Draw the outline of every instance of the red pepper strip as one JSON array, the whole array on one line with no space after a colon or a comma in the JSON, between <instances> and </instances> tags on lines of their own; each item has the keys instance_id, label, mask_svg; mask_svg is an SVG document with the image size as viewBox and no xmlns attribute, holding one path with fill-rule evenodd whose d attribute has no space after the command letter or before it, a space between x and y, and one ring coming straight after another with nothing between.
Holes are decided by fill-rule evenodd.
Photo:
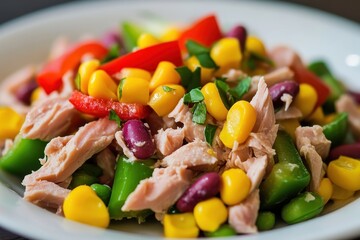
<instances>
[{"instance_id":1,"label":"red pepper strip","mask_svg":"<svg viewBox=\"0 0 360 240\"><path fill-rule=\"evenodd\" d=\"M74 106L77 110L83 113L92 115L100 118L105 117L109 115L110 110L114 110L120 119L124 120L135 119L142 119L148 116L151 110L148 106L143 105L135 103L124 103L110 100L94 98L94 97L86 95L78 91L74 91L69 99L69 100Z\"/></svg>"},{"instance_id":2,"label":"red pepper strip","mask_svg":"<svg viewBox=\"0 0 360 240\"><path fill-rule=\"evenodd\" d=\"M191 27L186 30L180 35L179 39L179 43L180 47L182 50L186 50L185 44L187 40L191 39L192 40L207 47L210 47L213 43L222 38L222 34L216 18L214 15L210 15L195 21L197 22L193 23Z\"/></svg>"},{"instance_id":3,"label":"red pepper strip","mask_svg":"<svg viewBox=\"0 0 360 240\"><path fill-rule=\"evenodd\" d=\"M293 70L294 74L294 78L300 83L306 83L314 87L318 95L318 98L317 103L314 109L314 110L318 107L325 103L325 102L330 94L330 90L328 86L318 77L313 73L308 70L305 66L299 64L295 64L290 68Z\"/></svg>"},{"instance_id":4,"label":"red pepper strip","mask_svg":"<svg viewBox=\"0 0 360 240\"><path fill-rule=\"evenodd\" d=\"M171 41L169 42L162 43L142 49L136 51L122 56L115 59L99 67L110 75L113 75L119 72L123 68L127 67L132 68L140 68L149 71L154 71L160 61L168 61L172 63L177 66L181 66L183 63L180 49L177 41Z\"/></svg>"},{"instance_id":5,"label":"red pepper strip","mask_svg":"<svg viewBox=\"0 0 360 240\"><path fill-rule=\"evenodd\" d=\"M102 58L107 54L108 50L104 45L97 41L88 41L77 44L73 47L67 51L60 57L49 62L40 72L37 77L37 82L45 91L48 94L59 89L62 84L62 76L68 71L73 69L81 62L81 58L86 54L90 54L94 57L98 59Z\"/></svg>"}]
</instances>

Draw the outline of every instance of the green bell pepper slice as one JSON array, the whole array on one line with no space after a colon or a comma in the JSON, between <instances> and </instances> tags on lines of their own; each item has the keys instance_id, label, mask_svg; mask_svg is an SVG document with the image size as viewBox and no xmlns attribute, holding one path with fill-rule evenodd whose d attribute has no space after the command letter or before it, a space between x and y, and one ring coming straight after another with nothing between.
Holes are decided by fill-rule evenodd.
<instances>
[{"instance_id":1,"label":"green bell pepper slice","mask_svg":"<svg viewBox=\"0 0 360 240\"><path fill-rule=\"evenodd\" d=\"M35 139L28 139L19 137L15 139L14 145L11 148L5 155L0 158L0 167L6 171L19 177L23 177L28 174L40 168L41 166L39 159L44 157L44 152L47 142L41 140Z\"/></svg>"},{"instance_id":2,"label":"green bell pepper slice","mask_svg":"<svg viewBox=\"0 0 360 240\"><path fill-rule=\"evenodd\" d=\"M123 22L121 26L122 34L123 39L124 43L125 50L128 52L132 52L135 47L137 47L137 41L139 37L144 31L141 27L133 23L129 22Z\"/></svg>"},{"instance_id":3,"label":"green bell pepper slice","mask_svg":"<svg viewBox=\"0 0 360 240\"><path fill-rule=\"evenodd\" d=\"M116 170L114 178L114 182L112 187L112 191L110 199L108 206L110 217L111 219L120 220L124 218L138 218L138 222L143 222L147 216L153 213L149 210L134 211L124 212L121 209L129 195L134 191L141 180L151 177L153 172L153 166L155 161L150 159L144 160L129 161L125 156L119 156L117 161Z\"/></svg>"},{"instance_id":4,"label":"green bell pepper slice","mask_svg":"<svg viewBox=\"0 0 360 240\"><path fill-rule=\"evenodd\" d=\"M337 115L334 120L327 124L323 126L323 132L326 138L331 141L331 147L334 147L339 145L343 143L346 137L348 128L348 114L344 112L342 112Z\"/></svg>"},{"instance_id":5,"label":"green bell pepper slice","mask_svg":"<svg viewBox=\"0 0 360 240\"><path fill-rule=\"evenodd\" d=\"M268 177L264 180L260 186L261 208L264 209L270 209L275 207L298 194L300 192L310 183L310 175L303 162L290 136L285 131L279 131L273 147L276 152L275 159L277 162L273 167Z\"/></svg>"}]
</instances>

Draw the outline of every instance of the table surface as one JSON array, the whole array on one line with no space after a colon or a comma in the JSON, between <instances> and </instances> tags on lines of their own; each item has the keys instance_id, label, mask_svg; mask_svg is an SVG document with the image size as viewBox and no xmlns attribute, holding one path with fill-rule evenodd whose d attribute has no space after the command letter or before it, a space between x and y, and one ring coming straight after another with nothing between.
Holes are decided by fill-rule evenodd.
<instances>
[{"instance_id":1,"label":"table surface","mask_svg":"<svg viewBox=\"0 0 360 240\"><path fill-rule=\"evenodd\" d=\"M359 12L360 6L360 0L330 0L281 0L284 2L289 2L310 7L334 14L348 19L356 22L360 24L360 16ZM2 23L4 23L18 17L37 10L64 3L76 1L77 0L31 0L33 1L25 0L14 0L10 1L1 1L0 6L0 28ZM7 240L20 240L27 239L12 233L5 230L0 227L0 239Z\"/></svg>"}]
</instances>

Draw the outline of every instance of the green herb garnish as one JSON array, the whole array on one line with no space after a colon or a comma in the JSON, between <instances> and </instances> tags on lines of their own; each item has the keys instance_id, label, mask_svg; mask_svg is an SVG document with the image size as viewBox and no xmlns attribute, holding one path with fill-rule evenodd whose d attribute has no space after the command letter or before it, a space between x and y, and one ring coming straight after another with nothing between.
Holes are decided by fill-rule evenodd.
<instances>
[{"instance_id":1,"label":"green herb garnish","mask_svg":"<svg viewBox=\"0 0 360 240\"><path fill-rule=\"evenodd\" d=\"M122 97L123 86L125 81L125 78L124 78L120 80L117 90L118 95L118 99L121 99Z\"/></svg>"},{"instance_id":2,"label":"green herb garnish","mask_svg":"<svg viewBox=\"0 0 360 240\"><path fill-rule=\"evenodd\" d=\"M205 139L207 143L211 146L215 135L216 129L217 131L217 127L216 125L208 124L207 124L204 131Z\"/></svg>"},{"instance_id":3,"label":"green herb garnish","mask_svg":"<svg viewBox=\"0 0 360 240\"><path fill-rule=\"evenodd\" d=\"M196 88L197 89L192 89L191 91L184 95L184 100L183 100L185 104L193 103L197 103L204 100L204 97L200 89Z\"/></svg>"},{"instance_id":4,"label":"green herb garnish","mask_svg":"<svg viewBox=\"0 0 360 240\"><path fill-rule=\"evenodd\" d=\"M207 68L218 68L218 67L210 55L210 49L206 47L205 47L198 43L194 41L190 40L189 39L186 43L186 47L190 55L191 56L195 56L198 60L201 66Z\"/></svg>"},{"instance_id":5,"label":"green herb garnish","mask_svg":"<svg viewBox=\"0 0 360 240\"><path fill-rule=\"evenodd\" d=\"M186 89L188 93L189 92L193 89L201 87L201 68L199 67L194 70L194 72L191 71L188 67L184 66L180 67L178 67L175 69L179 74L181 78L182 87L183 85Z\"/></svg>"},{"instance_id":6,"label":"green herb garnish","mask_svg":"<svg viewBox=\"0 0 360 240\"><path fill-rule=\"evenodd\" d=\"M175 89L168 86L162 86L162 89L166 92L170 92L175 90Z\"/></svg>"},{"instance_id":7,"label":"green herb garnish","mask_svg":"<svg viewBox=\"0 0 360 240\"><path fill-rule=\"evenodd\" d=\"M206 120L206 116L207 112L206 107L204 101L197 103L193 106L192 111L193 114L192 121L198 124L204 124Z\"/></svg>"},{"instance_id":8,"label":"green herb garnish","mask_svg":"<svg viewBox=\"0 0 360 240\"><path fill-rule=\"evenodd\" d=\"M118 116L114 110L110 110L109 115L109 120L111 120L115 121L118 125L120 127L122 123L122 121L119 116Z\"/></svg>"}]
</instances>

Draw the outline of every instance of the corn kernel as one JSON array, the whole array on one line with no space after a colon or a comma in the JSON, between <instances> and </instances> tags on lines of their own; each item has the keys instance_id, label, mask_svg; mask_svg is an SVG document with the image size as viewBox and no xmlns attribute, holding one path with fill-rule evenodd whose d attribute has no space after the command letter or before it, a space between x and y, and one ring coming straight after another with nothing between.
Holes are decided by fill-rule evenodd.
<instances>
[{"instance_id":1,"label":"corn kernel","mask_svg":"<svg viewBox=\"0 0 360 240\"><path fill-rule=\"evenodd\" d=\"M193 56L188 59L187 58L186 64L189 69L194 72L196 68L200 67L201 69L201 84L204 85L212 80L214 73L215 70L214 69L201 67L201 66L198 60L195 56Z\"/></svg>"},{"instance_id":2,"label":"corn kernel","mask_svg":"<svg viewBox=\"0 0 360 240\"><path fill-rule=\"evenodd\" d=\"M90 60L82 63L79 68L78 71L78 80L81 82L77 83L80 91L85 94L88 94L88 87L90 79L93 73L97 70L100 65L100 63L98 60L94 59L95 60Z\"/></svg>"},{"instance_id":3,"label":"corn kernel","mask_svg":"<svg viewBox=\"0 0 360 240\"><path fill-rule=\"evenodd\" d=\"M141 78L129 77L122 80L121 81L118 87L118 91L117 92L119 101L121 102L128 103L139 103L145 105L148 103L149 99L149 81L146 81L148 80Z\"/></svg>"},{"instance_id":4,"label":"corn kernel","mask_svg":"<svg viewBox=\"0 0 360 240\"><path fill-rule=\"evenodd\" d=\"M199 232L199 228L197 227L193 213L182 213L180 214L166 214L165 213L163 225L164 223L164 236L168 238L195 238L198 236Z\"/></svg>"},{"instance_id":5,"label":"corn kernel","mask_svg":"<svg viewBox=\"0 0 360 240\"><path fill-rule=\"evenodd\" d=\"M91 186L82 185L73 189L67 196L64 201L63 205L63 209L65 218L87 224L95 226L105 228L109 226L110 220L109 213L106 206L103 202L90 187Z\"/></svg>"},{"instance_id":6,"label":"corn kernel","mask_svg":"<svg viewBox=\"0 0 360 240\"><path fill-rule=\"evenodd\" d=\"M32 104L39 99L41 94L42 94L42 91L44 91L41 87L37 87L32 93L30 99L31 100L31 104Z\"/></svg>"},{"instance_id":7,"label":"corn kernel","mask_svg":"<svg viewBox=\"0 0 360 240\"><path fill-rule=\"evenodd\" d=\"M150 92L154 91L157 87L161 85L172 84L179 84L181 80L180 76L176 70L175 71L176 66L172 63L167 61L163 61L158 64L158 65L150 81Z\"/></svg>"},{"instance_id":8,"label":"corn kernel","mask_svg":"<svg viewBox=\"0 0 360 240\"><path fill-rule=\"evenodd\" d=\"M338 113L332 113L327 115L326 115L324 119L324 124L330 123L331 122L336 118L337 114Z\"/></svg>"},{"instance_id":9,"label":"corn kernel","mask_svg":"<svg viewBox=\"0 0 360 240\"><path fill-rule=\"evenodd\" d=\"M24 121L24 117L16 112L11 108L9 107L1 106L0 109L0 122L1 120L0 129L0 140L3 140L8 138L10 139L14 139L15 137L19 132L22 125Z\"/></svg>"},{"instance_id":10,"label":"corn kernel","mask_svg":"<svg viewBox=\"0 0 360 240\"><path fill-rule=\"evenodd\" d=\"M207 111L217 120L220 121L224 121L226 118L228 111L224 105L217 88L215 84L211 82L202 87L201 91L204 97L204 101L206 106Z\"/></svg>"},{"instance_id":11,"label":"corn kernel","mask_svg":"<svg viewBox=\"0 0 360 240\"><path fill-rule=\"evenodd\" d=\"M194 208L194 214L195 220L200 229L204 231L208 231L212 232L218 229L220 225L226 221L228 216L227 209L223 203L219 198L214 197L207 200L199 202Z\"/></svg>"},{"instance_id":12,"label":"corn kernel","mask_svg":"<svg viewBox=\"0 0 360 240\"><path fill-rule=\"evenodd\" d=\"M330 199L332 195L333 191L333 185L330 180L329 178L323 178L320 183L318 190L317 188L317 192L323 199L325 205Z\"/></svg>"},{"instance_id":13,"label":"corn kernel","mask_svg":"<svg viewBox=\"0 0 360 240\"><path fill-rule=\"evenodd\" d=\"M210 51L210 55L214 62L221 68L216 71L216 75L221 75L225 73L230 69L235 68L233 69L238 69L240 66L241 61L242 57L241 48L238 39L234 38L223 38L213 45Z\"/></svg>"},{"instance_id":14,"label":"corn kernel","mask_svg":"<svg viewBox=\"0 0 360 240\"><path fill-rule=\"evenodd\" d=\"M239 203L245 199L248 195L250 191L251 186L251 182L249 178L243 170L234 168L224 171L221 176L222 184L220 190L220 194L222 201L228 205L234 205Z\"/></svg>"},{"instance_id":15,"label":"corn kernel","mask_svg":"<svg viewBox=\"0 0 360 240\"><path fill-rule=\"evenodd\" d=\"M138 68L123 68L120 73L119 78L120 79L126 78L129 77L141 78L149 81L150 83L151 77L151 73L148 71Z\"/></svg>"},{"instance_id":16,"label":"corn kernel","mask_svg":"<svg viewBox=\"0 0 360 240\"><path fill-rule=\"evenodd\" d=\"M117 86L115 82L113 80L105 71L101 70L96 70L91 76L91 77L88 84L88 94L93 97L98 98L112 100L116 100L117 98L116 92L117 90Z\"/></svg>"},{"instance_id":17,"label":"corn kernel","mask_svg":"<svg viewBox=\"0 0 360 240\"><path fill-rule=\"evenodd\" d=\"M160 38L160 39L162 42L173 41L178 39L181 33L181 30L179 28L175 27L171 27L165 30L165 31Z\"/></svg>"},{"instance_id":18,"label":"corn kernel","mask_svg":"<svg viewBox=\"0 0 360 240\"><path fill-rule=\"evenodd\" d=\"M283 129L295 140L295 132L296 128L300 126L300 123L298 119L284 119L286 120L282 120L278 121L278 122Z\"/></svg>"},{"instance_id":19,"label":"corn kernel","mask_svg":"<svg viewBox=\"0 0 360 240\"><path fill-rule=\"evenodd\" d=\"M160 43L160 40L156 38L156 37L151 34L147 33L142 33L137 40L137 45L140 49L143 48L149 47Z\"/></svg>"},{"instance_id":20,"label":"corn kernel","mask_svg":"<svg viewBox=\"0 0 360 240\"><path fill-rule=\"evenodd\" d=\"M226 147L231 148L233 147L235 140L240 144L246 141L255 124L256 120L256 111L252 105L248 102L244 100L240 100L233 105L228 112L223 128L220 133L219 137L220 139Z\"/></svg>"},{"instance_id":21,"label":"corn kernel","mask_svg":"<svg viewBox=\"0 0 360 240\"><path fill-rule=\"evenodd\" d=\"M167 85L162 85L157 87L152 93L149 100L148 105L156 112L158 116L165 116L169 114L175 107L179 101L184 95L185 94L185 90L181 85L173 84L169 84Z\"/></svg>"},{"instance_id":22,"label":"corn kernel","mask_svg":"<svg viewBox=\"0 0 360 240\"><path fill-rule=\"evenodd\" d=\"M305 118L310 115L313 111L316 105L318 97L317 94L316 90L312 86L308 84L302 83L299 87L299 92L297 96L295 98L293 104L296 107L302 112L303 118Z\"/></svg>"},{"instance_id":23,"label":"corn kernel","mask_svg":"<svg viewBox=\"0 0 360 240\"><path fill-rule=\"evenodd\" d=\"M248 52L252 52L262 56L266 56L266 49L262 41L258 38L254 36L248 36L246 39L245 50Z\"/></svg>"},{"instance_id":24,"label":"corn kernel","mask_svg":"<svg viewBox=\"0 0 360 240\"><path fill-rule=\"evenodd\" d=\"M344 200L348 199L353 196L355 192L344 189L340 187L335 184L333 184L333 191L331 197L332 200Z\"/></svg>"},{"instance_id":25,"label":"corn kernel","mask_svg":"<svg viewBox=\"0 0 360 240\"><path fill-rule=\"evenodd\" d=\"M324 113L322 107L317 107L313 113L309 116L308 116L306 120L309 122L314 123L312 124L323 125L325 124L325 118Z\"/></svg>"},{"instance_id":26,"label":"corn kernel","mask_svg":"<svg viewBox=\"0 0 360 240\"><path fill-rule=\"evenodd\" d=\"M356 191L360 190L360 160L355 159L349 157L341 156L336 160L334 160L329 163L327 170L327 174L329 178L333 183L346 190L351 191Z\"/></svg>"}]
</instances>

